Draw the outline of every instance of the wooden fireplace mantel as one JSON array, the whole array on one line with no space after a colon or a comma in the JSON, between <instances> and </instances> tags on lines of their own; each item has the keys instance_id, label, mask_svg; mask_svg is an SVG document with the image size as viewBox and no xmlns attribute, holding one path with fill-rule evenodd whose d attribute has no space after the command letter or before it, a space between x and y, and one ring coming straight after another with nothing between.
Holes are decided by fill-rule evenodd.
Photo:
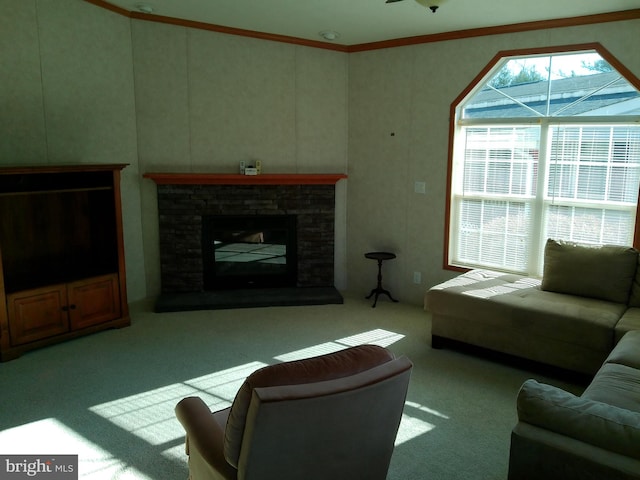
<instances>
[{"instance_id":1,"label":"wooden fireplace mantel","mask_svg":"<svg viewBox=\"0 0 640 480\"><path fill-rule=\"evenodd\" d=\"M159 185L308 185L335 184L341 179L347 179L347 174L266 174L252 175L230 174L200 173L146 173L142 176L150 179Z\"/></svg>"}]
</instances>

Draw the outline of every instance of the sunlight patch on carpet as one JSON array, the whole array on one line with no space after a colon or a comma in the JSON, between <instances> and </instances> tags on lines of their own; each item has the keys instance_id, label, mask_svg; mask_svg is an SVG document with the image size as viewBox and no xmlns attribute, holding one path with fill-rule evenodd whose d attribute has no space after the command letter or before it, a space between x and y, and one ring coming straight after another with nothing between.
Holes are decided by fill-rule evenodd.
<instances>
[{"instance_id":1,"label":"sunlight patch on carpet","mask_svg":"<svg viewBox=\"0 0 640 480\"><path fill-rule=\"evenodd\" d=\"M383 347L387 347L401 340L404 336L404 335L382 329L375 329L370 331L343 338L335 341L348 346L355 346L365 344L371 344Z\"/></svg>"},{"instance_id":2,"label":"sunlight patch on carpet","mask_svg":"<svg viewBox=\"0 0 640 480\"><path fill-rule=\"evenodd\" d=\"M41 455L49 453L60 455L67 454L78 455L78 478L90 478L94 480L153 480L133 467L77 433L73 430L54 418L47 418L2 431L0 433L0 444L3 450L3 454L26 454Z\"/></svg>"},{"instance_id":3,"label":"sunlight patch on carpet","mask_svg":"<svg viewBox=\"0 0 640 480\"><path fill-rule=\"evenodd\" d=\"M284 362L298 360L315 356L333 353L349 347L366 344L371 344L386 347L404 338L404 335L381 329L375 329L370 331L364 332L337 340L323 343L273 357L275 359Z\"/></svg>"},{"instance_id":4,"label":"sunlight patch on carpet","mask_svg":"<svg viewBox=\"0 0 640 480\"><path fill-rule=\"evenodd\" d=\"M424 421L420 419L403 414L401 420L400 426L395 441L395 446L396 446L409 441L430 431L435 428L435 425Z\"/></svg>"},{"instance_id":5,"label":"sunlight patch on carpet","mask_svg":"<svg viewBox=\"0 0 640 480\"><path fill-rule=\"evenodd\" d=\"M405 404L408 406L419 410L435 416L446 419L449 419L450 417L442 413L427 407L415 402L406 401Z\"/></svg>"},{"instance_id":6,"label":"sunlight patch on carpet","mask_svg":"<svg viewBox=\"0 0 640 480\"><path fill-rule=\"evenodd\" d=\"M90 407L90 411L103 417L124 430L133 434L153 445L159 445L175 439L180 431L176 428L174 409L177 402L186 396L202 394L198 390L187 385L175 384ZM216 403L220 403L220 399L215 398Z\"/></svg>"},{"instance_id":7,"label":"sunlight patch on carpet","mask_svg":"<svg viewBox=\"0 0 640 480\"><path fill-rule=\"evenodd\" d=\"M302 359L336 352L345 348L345 346L335 342L327 342L302 349L276 356L273 358L282 362L299 360Z\"/></svg>"},{"instance_id":8,"label":"sunlight patch on carpet","mask_svg":"<svg viewBox=\"0 0 640 480\"><path fill-rule=\"evenodd\" d=\"M219 398L226 400L230 405L243 382L253 371L268 365L265 363L257 361L253 361L248 363L202 376L187 380L183 383L196 389L204 394L214 394ZM226 408L225 405L215 409ZM204 402L211 406L208 400Z\"/></svg>"},{"instance_id":9,"label":"sunlight patch on carpet","mask_svg":"<svg viewBox=\"0 0 640 480\"><path fill-rule=\"evenodd\" d=\"M185 435L175 418L174 408L181 399L190 396L199 396L214 411L226 408L231 405L237 391L246 377L255 370L267 364L259 362L251 362L246 364L163 387L151 390L94 406L89 409L107 420L153 445L162 445Z\"/></svg>"}]
</instances>

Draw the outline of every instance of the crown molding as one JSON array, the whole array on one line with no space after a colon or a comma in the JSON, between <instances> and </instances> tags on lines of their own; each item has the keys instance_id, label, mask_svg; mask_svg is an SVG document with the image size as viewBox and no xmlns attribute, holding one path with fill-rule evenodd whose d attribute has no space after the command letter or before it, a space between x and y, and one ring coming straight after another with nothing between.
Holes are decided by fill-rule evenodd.
<instances>
[{"instance_id":1,"label":"crown molding","mask_svg":"<svg viewBox=\"0 0 640 480\"><path fill-rule=\"evenodd\" d=\"M349 53L354 53L366 51L469 38L531 31L535 30L559 28L629 20L640 19L640 8L616 12L520 23L506 25L469 29L416 36L352 45L345 45L249 30L152 14L126 10L116 6L104 0L83 0L86 2L132 19L161 23L265 40Z\"/></svg>"},{"instance_id":2,"label":"crown molding","mask_svg":"<svg viewBox=\"0 0 640 480\"><path fill-rule=\"evenodd\" d=\"M477 28L426 35L409 37L349 46L348 53L421 44L493 35L515 33L546 29L561 28L593 24L636 19L640 19L640 9L630 10L600 14L521 23L489 27Z\"/></svg>"}]
</instances>

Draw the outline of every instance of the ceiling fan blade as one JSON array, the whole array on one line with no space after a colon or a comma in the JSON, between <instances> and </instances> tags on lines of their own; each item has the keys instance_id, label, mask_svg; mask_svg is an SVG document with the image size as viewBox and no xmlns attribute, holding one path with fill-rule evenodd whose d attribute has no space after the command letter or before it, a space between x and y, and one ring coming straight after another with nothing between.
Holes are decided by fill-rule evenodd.
<instances>
[{"instance_id":1,"label":"ceiling fan blade","mask_svg":"<svg viewBox=\"0 0 640 480\"><path fill-rule=\"evenodd\" d=\"M402 0L386 0L385 3L395 3L400 1L404 1Z\"/></svg>"}]
</instances>

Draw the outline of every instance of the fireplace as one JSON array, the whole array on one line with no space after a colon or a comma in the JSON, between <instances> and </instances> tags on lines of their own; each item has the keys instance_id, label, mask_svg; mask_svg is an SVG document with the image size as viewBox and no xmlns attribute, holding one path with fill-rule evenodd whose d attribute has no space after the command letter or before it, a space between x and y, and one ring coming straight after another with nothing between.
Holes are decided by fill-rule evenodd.
<instances>
[{"instance_id":1,"label":"fireplace","mask_svg":"<svg viewBox=\"0 0 640 480\"><path fill-rule=\"evenodd\" d=\"M230 174L184 173L146 173L143 177L152 179L157 185L161 294L156 303L156 311L173 311L264 306L313 305L344 302L334 285L335 203L335 183L348 177L344 174L265 174L253 176ZM232 262L223 258L235 256L237 261L248 253L255 255L252 261ZM269 252L256 261L262 248Z\"/></svg>"},{"instance_id":2,"label":"fireplace","mask_svg":"<svg viewBox=\"0 0 640 480\"><path fill-rule=\"evenodd\" d=\"M161 279L161 293L202 292L224 286L221 282L209 282L211 276L205 273L205 266L212 263L211 252L203 252L202 237L203 229L211 229L213 224L209 217L251 217L260 218L284 216L290 218L295 217L295 228L290 224L287 228L290 233L295 233L295 243L289 241L287 252L295 255L295 259L287 256L287 265L295 269L295 281L293 271L280 284L288 284L297 287L334 287L334 260L335 184L325 184L232 185L226 184L170 184L158 183L158 203ZM257 230L265 228L262 223ZM239 225L232 225L232 231Z\"/></svg>"},{"instance_id":3,"label":"fireplace","mask_svg":"<svg viewBox=\"0 0 640 480\"><path fill-rule=\"evenodd\" d=\"M204 215L202 219L202 249L204 290L251 288L295 287L297 282L297 248L296 215Z\"/></svg>"}]
</instances>

